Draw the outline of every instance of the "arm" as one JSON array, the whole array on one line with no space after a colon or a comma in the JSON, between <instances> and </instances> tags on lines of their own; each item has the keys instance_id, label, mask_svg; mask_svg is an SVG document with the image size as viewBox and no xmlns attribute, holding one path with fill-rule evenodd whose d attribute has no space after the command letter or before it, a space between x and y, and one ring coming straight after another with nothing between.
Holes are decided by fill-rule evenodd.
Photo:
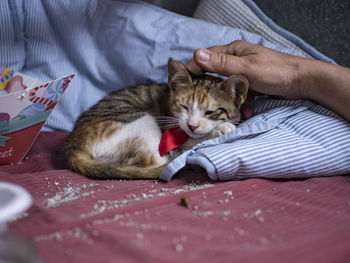
<instances>
[{"instance_id":1,"label":"arm","mask_svg":"<svg viewBox=\"0 0 350 263\"><path fill-rule=\"evenodd\" d=\"M345 119L350 122L350 69L344 67L313 60L311 60L304 64L304 68L300 78L301 80L301 85L304 92L302 98L311 99L329 108L340 115Z\"/></svg>"},{"instance_id":2,"label":"arm","mask_svg":"<svg viewBox=\"0 0 350 263\"><path fill-rule=\"evenodd\" d=\"M242 41L236 41L227 45L212 47L207 50L203 49L197 49L194 54L194 58L185 66L191 71L198 73L203 70L220 74L226 76L242 73L248 78L250 85L250 91L254 93L272 95L290 99L311 99L333 110L350 122L350 69L343 67L322 62L316 60L303 58L290 55L257 45ZM253 114L250 109L244 106L243 110L246 117Z\"/></svg>"}]
</instances>

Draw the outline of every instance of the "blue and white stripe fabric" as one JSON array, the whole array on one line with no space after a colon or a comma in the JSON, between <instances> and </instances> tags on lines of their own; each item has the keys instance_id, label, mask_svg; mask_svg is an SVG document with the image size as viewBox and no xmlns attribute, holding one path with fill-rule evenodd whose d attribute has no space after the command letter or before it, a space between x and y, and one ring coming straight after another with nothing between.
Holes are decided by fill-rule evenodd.
<instances>
[{"instance_id":1,"label":"blue and white stripe fabric","mask_svg":"<svg viewBox=\"0 0 350 263\"><path fill-rule=\"evenodd\" d=\"M46 123L45 130L71 130L77 117L109 92L134 84L156 82L166 82L167 78L166 64L169 57L173 57L185 63L191 58L195 49L224 44L242 39L294 55L311 57L333 63L335 63L288 32L272 27L250 0L239 1L237 13L245 13L250 19L242 20L239 26L244 29L254 28L250 32L237 28L215 24L178 15L138 1L128 0L0 0L0 65L43 80L51 80L73 73L78 74ZM176 159L167 167L162 175L162 179L169 180L173 174L188 163L197 164L205 168L212 179L219 180L226 180L256 177L268 177L275 178L321 176L349 173L349 126L342 119L318 105L301 101L275 101L265 98L256 102L257 111L261 114L242 124L235 131L220 138L203 143ZM258 34L262 33L269 41Z\"/></svg>"},{"instance_id":2,"label":"blue and white stripe fabric","mask_svg":"<svg viewBox=\"0 0 350 263\"><path fill-rule=\"evenodd\" d=\"M213 180L235 180L259 177L270 178L303 178L315 176L326 176L346 174L350 172L350 124L329 110L311 101L276 100L262 97L256 100L254 105L257 115L238 126L236 130L219 138L204 142L179 157L163 171L161 178L169 181L175 173L187 164L201 165L207 172L209 177Z\"/></svg>"}]
</instances>

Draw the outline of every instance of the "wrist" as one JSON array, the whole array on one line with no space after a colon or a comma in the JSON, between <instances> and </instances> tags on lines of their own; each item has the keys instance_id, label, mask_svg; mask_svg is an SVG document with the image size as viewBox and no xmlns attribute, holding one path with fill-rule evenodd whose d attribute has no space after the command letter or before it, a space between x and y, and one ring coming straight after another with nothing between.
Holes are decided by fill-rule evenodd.
<instances>
[{"instance_id":1,"label":"wrist","mask_svg":"<svg viewBox=\"0 0 350 263\"><path fill-rule=\"evenodd\" d=\"M299 98L302 99L315 99L317 96L317 89L319 86L318 82L320 81L320 77L322 74L322 64L320 65L321 62L312 59L300 58L297 69L297 73L296 88L298 90Z\"/></svg>"},{"instance_id":2,"label":"wrist","mask_svg":"<svg viewBox=\"0 0 350 263\"><path fill-rule=\"evenodd\" d=\"M350 121L350 110L349 106L350 96L350 69L348 68L315 60L308 59L303 62L299 72L300 84L300 94L302 99L310 99L332 110L340 115L347 120Z\"/></svg>"}]
</instances>

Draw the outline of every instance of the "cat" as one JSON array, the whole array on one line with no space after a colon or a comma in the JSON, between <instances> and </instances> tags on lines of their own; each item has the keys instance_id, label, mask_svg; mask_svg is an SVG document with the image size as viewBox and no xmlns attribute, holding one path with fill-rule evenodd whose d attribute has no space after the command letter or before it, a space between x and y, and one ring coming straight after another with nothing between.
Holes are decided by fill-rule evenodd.
<instances>
[{"instance_id":1,"label":"cat","mask_svg":"<svg viewBox=\"0 0 350 263\"><path fill-rule=\"evenodd\" d=\"M161 128L179 127L190 137L185 143L175 151L182 152L190 149L196 144L208 139L214 138L227 133L235 129L234 121L239 115L240 107L246 98L249 84L247 78L242 75L234 75L223 80L206 74L196 76L191 73L180 63L171 57L168 62L168 84L153 84L133 86L113 92L102 99L79 117L72 132L68 136L64 146L65 155L70 169L91 178L98 179L155 179L159 177L162 170L174 157L171 153L160 157L158 148L162 133Z\"/></svg>"}]
</instances>

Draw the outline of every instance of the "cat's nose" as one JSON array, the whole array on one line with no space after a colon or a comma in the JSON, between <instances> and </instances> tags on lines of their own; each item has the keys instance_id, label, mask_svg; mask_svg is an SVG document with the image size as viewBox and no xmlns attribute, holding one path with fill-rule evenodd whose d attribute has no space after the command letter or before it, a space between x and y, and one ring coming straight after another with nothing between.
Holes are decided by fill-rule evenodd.
<instances>
[{"instance_id":1,"label":"cat's nose","mask_svg":"<svg viewBox=\"0 0 350 263\"><path fill-rule=\"evenodd\" d=\"M193 131L199 127L199 124L193 125L188 124L189 129L193 132Z\"/></svg>"}]
</instances>

